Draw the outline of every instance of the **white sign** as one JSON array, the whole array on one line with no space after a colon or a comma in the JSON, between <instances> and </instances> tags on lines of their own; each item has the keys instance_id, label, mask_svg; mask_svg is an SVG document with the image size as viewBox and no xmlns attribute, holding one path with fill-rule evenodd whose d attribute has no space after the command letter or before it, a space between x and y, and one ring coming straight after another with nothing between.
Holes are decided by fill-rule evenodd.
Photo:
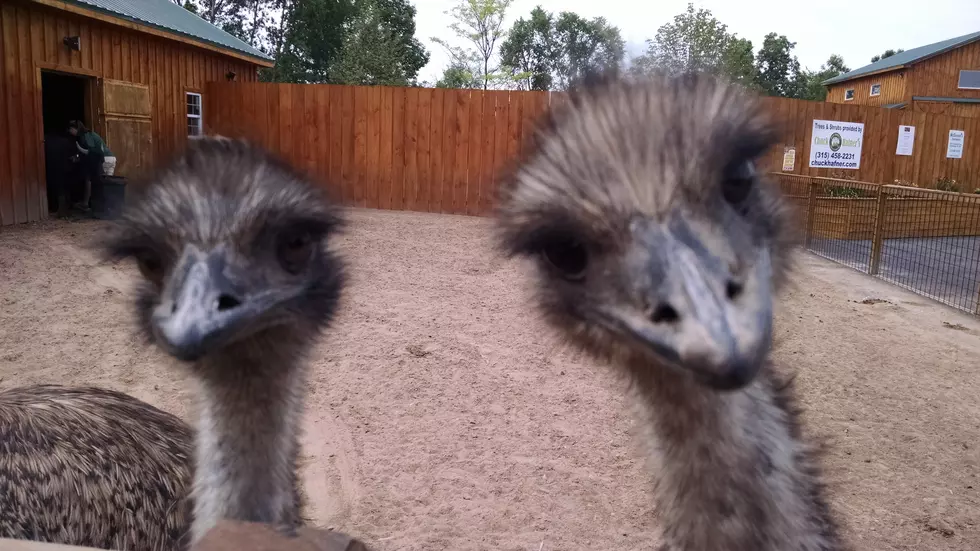
<instances>
[{"instance_id":1,"label":"white sign","mask_svg":"<svg viewBox=\"0 0 980 551\"><path fill-rule=\"evenodd\" d=\"M782 169L783 172L792 172L795 167L795 157L796 151L794 147L785 147L784 150Z\"/></svg>"},{"instance_id":2,"label":"white sign","mask_svg":"<svg viewBox=\"0 0 980 551\"><path fill-rule=\"evenodd\" d=\"M946 158L962 158L965 136L965 131L961 130L950 130L949 134Z\"/></svg>"},{"instance_id":3,"label":"white sign","mask_svg":"<svg viewBox=\"0 0 980 551\"><path fill-rule=\"evenodd\" d=\"M819 120L813 120L813 127L810 148L810 154L809 167L814 168L835 168L856 170L860 168L860 163L863 138L864 124L860 123Z\"/></svg>"},{"instance_id":4,"label":"white sign","mask_svg":"<svg viewBox=\"0 0 980 551\"><path fill-rule=\"evenodd\" d=\"M915 130L914 126L899 125L899 129L896 155L909 156L913 154Z\"/></svg>"}]
</instances>

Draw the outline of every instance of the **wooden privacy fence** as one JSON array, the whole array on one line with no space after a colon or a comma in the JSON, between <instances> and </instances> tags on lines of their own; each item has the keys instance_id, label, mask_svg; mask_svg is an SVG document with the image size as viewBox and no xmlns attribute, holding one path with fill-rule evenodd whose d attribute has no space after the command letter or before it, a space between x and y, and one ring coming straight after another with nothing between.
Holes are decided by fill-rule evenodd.
<instances>
[{"instance_id":1,"label":"wooden privacy fence","mask_svg":"<svg viewBox=\"0 0 980 551\"><path fill-rule=\"evenodd\" d=\"M364 207L477 215L490 213L500 176L528 139L538 118L551 106L567 100L565 93L225 82L208 82L204 97L205 129L208 133L250 138L334 186L334 191L347 204ZM784 146L796 147L795 175L825 176L890 184L897 179L916 183L921 187L933 187L940 175L958 180L967 192L980 187L980 118L969 119L864 106L834 104L777 98L763 99L784 126L784 141L765 157L765 170L781 170ZM807 168L813 118L865 123L860 170ZM914 156L895 155L899 124L916 125ZM966 130L965 152L961 159L945 159L948 130Z\"/></svg>"},{"instance_id":2,"label":"wooden privacy fence","mask_svg":"<svg viewBox=\"0 0 980 551\"><path fill-rule=\"evenodd\" d=\"M956 193L816 177L806 177L781 173L773 175L784 194L797 210L804 246L813 252L970 313L980 315L980 195Z\"/></svg>"},{"instance_id":3,"label":"wooden privacy fence","mask_svg":"<svg viewBox=\"0 0 980 551\"><path fill-rule=\"evenodd\" d=\"M487 215L492 209L496 180L529 137L535 120L549 107L549 93L323 85L211 83L205 93L206 132L251 139L334 186L333 192L349 205L374 208L477 215Z\"/></svg>"},{"instance_id":4,"label":"wooden privacy fence","mask_svg":"<svg viewBox=\"0 0 980 551\"><path fill-rule=\"evenodd\" d=\"M920 188L935 188L936 181L941 177L955 179L960 185L959 191L971 192L980 187L980 118L968 118L867 106L816 102L782 98L767 97L763 99L777 119L783 122L784 140L769 153L767 170L782 171L784 146L796 147L794 174L890 184L900 181L914 184ZM865 128L859 170L816 168L808 168L814 119L846 122L863 123ZM896 154L900 124L915 126L913 154L909 156ZM949 130L961 130L965 132L963 158L946 158Z\"/></svg>"}]
</instances>

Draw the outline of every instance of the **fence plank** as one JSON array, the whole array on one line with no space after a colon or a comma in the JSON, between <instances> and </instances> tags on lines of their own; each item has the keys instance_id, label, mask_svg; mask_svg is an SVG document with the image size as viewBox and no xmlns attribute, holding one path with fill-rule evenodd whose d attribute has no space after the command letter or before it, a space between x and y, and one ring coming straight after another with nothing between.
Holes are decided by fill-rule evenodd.
<instances>
[{"instance_id":1,"label":"fence plank","mask_svg":"<svg viewBox=\"0 0 980 551\"><path fill-rule=\"evenodd\" d=\"M355 200L354 193L354 123L355 116L354 87L344 87L342 94L342 118L341 122L342 132L341 159L341 175L342 199L345 203L353 204Z\"/></svg>"},{"instance_id":2,"label":"fence plank","mask_svg":"<svg viewBox=\"0 0 980 551\"><path fill-rule=\"evenodd\" d=\"M485 100L492 92L473 93L470 98L468 118L467 147L468 151L465 213L469 215L478 215L480 207L480 196L482 175L483 135L486 131L483 124L483 111Z\"/></svg>"},{"instance_id":3,"label":"fence plank","mask_svg":"<svg viewBox=\"0 0 980 551\"><path fill-rule=\"evenodd\" d=\"M494 91L483 95L482 118L482 139L480 144L481 152L481 161L479 169L480 188L479 199L476 210L476 214L484 215L489 214L493 200L494 180L493 176L494 152L496 129L499 123L495 118L496 110L495 106L498 98L507 92L498 92Z\"/></svg>"},{"instance_id":4,"label":"fence plank","mask_svg":"<svg viewBox=\"0 0 980 551\"><path fill-rule=\"evenodd\" d=\"M453 192L452 213L466 213L467 193L468 183L467 179L468 159L469 116L469 110L471 90L461 90L456 94L455 155L453 167Z\"/></svg>"},{"instance_id":5,"label":"fence plank","mask_svg":"<svg viewBox=\"0 0 980 551\"><path fill-rule=\"evenodd\" d=\"M392 187L391 183L392 163L393 99L393 89L388 87L379 87L381 95L380 127L380 144L378 164L379 175L378 182L379 208L390 209L392 202Z\"/></svg>"},{"instance_id":6,"label":"fence plank","mask_svg":"<svg viewBox=\"0 0 980 551\"><path fill-rule=\"evenodd\" d=\"M417 196L420 183L418 176L418 165L417 138L419 131L419 112L418 108L420 91L418 88L412 88L407 91L405 117L404 162L404 188L402 192L402 200L403 208L410 210L415 210L415 197Z\"/></svg>"},{"instance_id":7,"label":"fence plank","mask_svg":"<svg viewBox=\"0 0 980 551\"><path fill-rule=\"evenodd\" d=\"M419 89L418 104L416 155L417 161L417 177L419 184L416 189L413 205L415 210L422 211L430 211L429 202L430 193L429 189L432 185L431 174L431 161L430 157L431 147L431 114L433 97L430 90L424 89Z\"/></svg>"},{"instance_id":8,"label":"fence plank","mask_svg":"<svg viewBox=\"0 0 980 551\"><path fill-rule=\"evenodd\" d=\"M446 91L442 89L432 90L432 100L430 116L431 125L430 136L430 164L429 177L428 212L442 212L442 197L443 177L442 170L444 165L443 156L443 144L445 129L444 105L446 101Z\"/></svg>"},{"instance_id":9,"label":"fence plank","mask_svg":"<svg viewBox=\"0 0 980 551\"><path fill-rule=\"evenodd\" d=\"M460 92L456 90L446 90L443 108L443 119L442 164L439 168L442 174L442 191L440 213L453 213L453 202L454 182L453 177L455 154L455 144L457 128L456 119L456 105Z\"/></svg>"},{"instance_id":10,"label":"fence plank","mask_svg":"<svg viewBox=\"0 0 980 551\"><path fill-rule=\"evenodd\" d=\"M407 110L406 103L408 88L395 88L392 90L393 96L393 107L392 136L393 142L391 188L391 209L400 210L404 208L403 189L404 172L405 144L407 140L406 125Z\"/></svg>"}]
</instances>

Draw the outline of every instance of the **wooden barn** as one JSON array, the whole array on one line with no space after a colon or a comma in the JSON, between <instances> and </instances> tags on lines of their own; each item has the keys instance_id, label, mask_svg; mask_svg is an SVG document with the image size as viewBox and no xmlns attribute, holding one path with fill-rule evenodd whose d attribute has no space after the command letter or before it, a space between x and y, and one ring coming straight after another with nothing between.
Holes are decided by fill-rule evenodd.
<instances>
[{"instance_id":1,"label":"wooden barn","mask_svg":"<svg viewBox=\"0 0 980 551\"><path fill-rule=\"evenodd\" d=\"M828 89L827 102L866 105L964 117L980 117L980 31L974 33L923 46L899 53L823 82Z\"/></svg>"},{"instance_id":2,"label":"wooden barn","mask_svg":"<svg viewBox=\"0 0 980 551\"><path fill-rule=\"evenodd\" d=\"M49 209L45 172L44 135L65 132L69 120L79 119L102 136L117 159L116 174L125 177L139 176L140 171L184 145L189 136L202 134L209 113L203 111L204 83L211 81L257 81L259 68L273 65L270 57L168 0L0 0L0 124L5 128L0 134L0 226L33 221L46 217Z\"/></svg>"}]
</instances>

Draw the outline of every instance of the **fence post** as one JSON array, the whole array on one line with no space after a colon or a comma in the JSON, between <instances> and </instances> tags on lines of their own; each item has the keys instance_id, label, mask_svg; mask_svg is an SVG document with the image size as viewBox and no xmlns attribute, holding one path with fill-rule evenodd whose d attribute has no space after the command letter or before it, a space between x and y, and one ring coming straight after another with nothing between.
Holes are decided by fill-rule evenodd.
<instances>
[{"instance_id":1,"label":"fence post","mask_svg":"<svg viewBox=\"0 0 980 551\"><path fill-rule=\"evenodd\" d=\"M884 185L878 187L872 243L868 273L871 275L877 275L879 270L883 245L885 214L887 202L887 196Z\"/></svg>"},{"instance_id":2,"label":"fence post","mask_svg":"<svg viewBox=\"0 0 980 551\"><path fill-rule=\"evenodd\" d=\"M814 223L818 190L819 184L811 181L808 195L805 233L804 238L804 248L810 249L814 228Z\"/></svg>"}]
</instances>

